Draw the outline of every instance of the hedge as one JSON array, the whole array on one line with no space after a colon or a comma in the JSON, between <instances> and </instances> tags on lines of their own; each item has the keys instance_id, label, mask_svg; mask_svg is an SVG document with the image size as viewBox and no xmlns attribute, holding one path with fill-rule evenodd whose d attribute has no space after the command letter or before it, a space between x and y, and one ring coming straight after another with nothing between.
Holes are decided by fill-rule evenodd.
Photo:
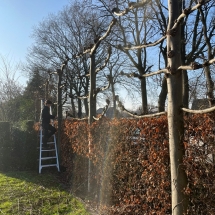
<instances>
[{"instance_id":1,"label":"hedge","mask_svg":"<svg viewBox=\"0 0 215 215\"><path fill-rule=\"evenodd\" d=\"M23 121L16 127L11 126L9 122L0 122L0 171L21 170L36 170L38 167L38 161L39 153L37 148L39 139L33 127L35 123L32 121Z\"/></svg>"},{"instance_id":2,"label":"hedge","mask_svg":"<svg viewBox=\"0 0 215 215\"><path fill-rule=\"evenodd\" d=\"M99 214L148 214L171 214L171 189L169 151L167 118L163 116L161 117L142 119L114 119L112 120L104 118L96 122L89 126L86 121L70 120L65 120L62 128L63 132L61 149L62 155L62 165L66 167L65 176L70 183L72 191L76 194L84 196L89 196L98 202L101 210ZM214 137L214 128L215 120L214 113L202 115L189 115L184 118L184 125L185 129L184 138L184 146L186 149L186 154L184 158L184 166L189 182L187 188L181 192L185 192L189 197L190 202L187 214L212 214L215 210L215 199L212 197L215 192L215 185L214 181L215 175L213 156L215 152ZM90 181L88 181L88 159L92 162ZM90 194L87 189L89 182L91 187Z\"/></svg>"}]
</instances>

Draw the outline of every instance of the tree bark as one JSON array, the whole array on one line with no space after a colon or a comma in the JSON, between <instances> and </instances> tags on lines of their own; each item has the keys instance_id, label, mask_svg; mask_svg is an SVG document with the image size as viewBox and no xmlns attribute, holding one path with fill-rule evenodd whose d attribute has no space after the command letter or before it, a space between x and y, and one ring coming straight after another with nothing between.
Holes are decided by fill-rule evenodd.
<instances>
[{"instance_id":1,"label":"tree bark","mask_svg":"<svg viewBox=\"0 0 215 215\"><path fill-rule=\"evenodd\" d=\"M167 83L166 78L164 75L162 82L161 91L159 95L158 102L158 111L161 112L165 111L165 104L167 96ZM162 54L165 64L166 68L167 66L167 47L163 48L162 49L162 44L160 47L160 50Z\"/></svg>"},{"instance_id":2,"label":"tree bark","mask_svg":"<svg viewBox=\"0 0 215 215\"><path fill-rule=\"evenodd\" d=\"M115 119L117 116L116 102L116 98L114 86L115 85L111 85L112 96L113 100L113 107L114 111L113 116Z\"/></svg>"},{"instance_id":3,"label":"tree bark","mask_svg":"<svg viewBox=\"0 0 215 215\"><path fill-rule=\"evenodd\" d=\"M87 99L84 99L84 104L86 116L89 116L89 110L88 103Z\"/></svg>"},{"instance_id":4,"label":"tree bark","mask_svg":"<svg viewBox=\"0 0 215 215\"><path fill-rule=\"evenodd\" d=\"M188 108L189 102L189 86L188 75L186 70L184 70L183 73L183 103L183 107ZM181 24L181 61L182 65L186 65L186 54L185 37L185 22ZM182 0L180 7L181 12L185 7L185 0Z\"/></svg>"},{"instance_id":5,"label":"tree bark","mask_svg":"<svg viewBox=\"0 0 215 215\"><path fill-rule=\"evenodd\" d=\"M206 66L205 68L205 72L207 87L207 96L209 101L210 107L214 106L215 103L214 98L213 87L214 89L214 83L211 76L210 66ZM208 35L207 23L206 17L208 17L204 15L202 8L199 9L201 15L201 19L203 26L204 38L208 49L207 52L207 57L208 59L212 59L213 56L212 51L212 46L210 40L210 36L208 37L207 33ZM212 29L214 30L214 26Z\"/></svg>"},{"instance_id":6,"label":"tree bark","mask_svg":"<svg viewBox=\"0 0 215 215\"><path fill-rule=\"evenodd\" d=\"M82 108L81 99L78 99L78 118L82 118Z\"/></svg>"},{"instance_id":7,"label":"tree bark","mask_svg":"<svg viewBox=\"0 0 215 215\"><path fill-rule=\"evenodd\" d=\"M71 102L72 112L72 116L75 117L76 117L76 111L75 106L74 99L72 96L70 100ZM73 95L73 87L70 83L70 94Z\"/></svg>"},{"instance_id":8,"label":"tree bark","mask_svg":"<svg viewBox=\"0 0 215 215\"><path fill-rule=\"evenodd\" d=\"M188 108L189 104L189 84L188 75L186 70L185 69L182 73L183 79L183 107ZM186 64L181 63L184 65Z\"/></svg>"},{"instance_id":9,"label":"tree bark","mask_svg":"<svg viewBox=\"0 0 215 215\"><path fill-rule=\"evenodd\" d=\"M158 104L158 111L161 112L165 111L165 104L167 96L167 84L166 77L163 77L161 89L161 91L159 95Z\"/></svg>"},{"instance_id":10,"label":"tree bark","mask_svg":"<svg viewBox=\"0 0 215 215\"><path fill-rule=\"evenodd\" d=\"M93 53L91 54L90 71L90 85L89 102L89 118L88 122L90 125L94 121L93 116L96 117L96 91L95 93L96 87L96 82L95 65L95 53Z\"/></svg>"},{"instance_id":11,"label":"tree bark","mask_svg":"<svg viewBox=\"0 0 215 215\"><path fill-rule=\"evenodd\" d=\"M61 88L62 82L62 73L64 72L59 69L58 72L58 88L57 103L57 107L58 123L58 130L57 135L58 133L57 137L58 135L57 142L57 146L59 162L59 164L61 160L60 151L61 135L62 116L62 86Z\"/></svg>"},{"instance_id":12,"label":"tree bark","mask_svg":"<svg viewBox=\"0 0 215 215\"><path fill-rule=\"evenodd\" d=\"M90 57L91 61L90 62L90 84L89 101L89 110L88 123L90 126L93 122L94 121L93 116L96 117L96 82L95 64L95 53L92 53ZM92 164L90 158L88 161L88 192L92 191L91 190L91 174ZM91 141L89 137L89 155L91 152ZM89 135L90 136L91 136L90 132Z\"/></svg>"},{"instance_id":13,"label":"tree bark","mask_svg":"<svg viewBox=\"0 0 215 215\"><path fill-rule=\"evenodd\" d=\"M143 108L142 112L143 114L147 114L148 112L148 106L147 97L146 84L146 80L144 76L141 80L141 85L142 99L142 110Z\"/></svg>"},{"instance_id":14,"label":"tree bark","mask_svg":"<svg viewBox=\"0 0 215 215\"><path fill-rule=\"evenodd\" d=\"M187 185L187 179L185 171L183 168L183 157L185 154L183 143L184 128L183 119L183 113L181 109L183 102L183 82L182 71L178 71L177 69L181 64L181 28L182 27L178 26L175 34L170 32L167 36L167 44L168 64L168 68L171 74L167 76L168 100L168 119L169 141L170 160L171 176L171 182L172 204L172 215L181 215L187 212L188 202L188 198L183 192ZM168 0L169 14L169 22L167 32L173 27L175 21L179 15L179 0Z\"/></svg>"},{"instance_id":15,"label":"tree bark","mask_svg":"<svg viewBox=\"0 0 215 215\"><path fill-rule=\"evenodd\" d=\"M206 67L205 68L205 74L207 86L207 95L209 102L210 107L214 106L215 103L213 91L214 87L214 82L212 80L210 69L210 67L208 66Z\"/></svg>"},{"instance_id":16,"label":"tree bark","mask_svg":"<svg viewBox=\"0 0 215 215\"><path fill-rule=\"evenodd\" d=\"M117 117L116 102L116 98L114 84L113 76L112 71L112 67L110 70L110 84L112 96L113 104L113 111L114 109L113 117L116 118Z\"/></svg>"},{"instance_id":17,"label":"tree bark","mask_svg":"<svg viewBox=\"0 0 215 215\"><path fill-rule=\"evenodd\" d=\"M84 99L84 104L86 116L89 116L89 107L87 99ZM89 80L87 77L86 80L87 78L86 82L86 86L84 87L85 95L88 95L89 91L88 88L89 90Z\"/></svg>"}]
</instances>

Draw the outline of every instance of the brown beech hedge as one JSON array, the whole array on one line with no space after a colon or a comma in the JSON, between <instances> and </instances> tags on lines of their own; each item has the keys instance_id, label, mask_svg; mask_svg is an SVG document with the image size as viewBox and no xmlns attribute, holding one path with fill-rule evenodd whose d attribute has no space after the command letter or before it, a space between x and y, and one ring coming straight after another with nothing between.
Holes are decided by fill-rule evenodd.
<instances>
[{"instance_id":1,"label":"brown beech hedge","mask_svg":"<svg viewBox=\"0 0 215 215\"><path fill-rule=\"evenodd\" d=\"M89 126L87 121L81 121L73 119L68 119L64 121L62 126L61 163L66 168L65 177L70 182L72 192L83 197L93 198L100 206L100 214L117 214L130 215L149 214L163 215L171 213L171 192L170 169L168 142L168 128L166 115L155 118L133 119L111 119L103 118ZM184 167L186 171L188 179L188 184L186 189L178 192L185 192L189 197L190 202L188 214L215 214L215 185L214 181L215 175L214 161L215 145L214 143L215 119L214 113L202 115L189 115L184 118L184 146L186 149L186 155L184 158ZM89 159L90 161L90 173L89 170Z\"/></svg>"}]
</instances>

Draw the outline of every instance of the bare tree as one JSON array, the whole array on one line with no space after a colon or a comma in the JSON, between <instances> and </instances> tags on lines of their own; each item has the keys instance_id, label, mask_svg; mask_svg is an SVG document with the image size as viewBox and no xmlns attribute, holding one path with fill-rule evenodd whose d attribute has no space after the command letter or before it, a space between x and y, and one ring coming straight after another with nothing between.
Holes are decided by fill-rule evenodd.
<instances>
[{"instance_id":1,"label":"bare tree","mask_svg":"<svg viewBox=\"0 0 215 215\"><path fill-rule=\"evenodd\" d=\"M19 84L17 75L18 67L13 64L11 59L10 61L7 57L0 55L1 64L0 71L0 120L5 121L16 121L15 119L17 118L16 113L13 109L15 108L11 102L10 104L11 101L21 96L23 91L22 89L23 89L21 85Z\"/></svg>"},{"instance_id":2,"label":"bare tree","mask_svg":"<svg viewBox=\"0 0 215 215\"><path fill-rule=\"evenodd\" d=\"M35 43L31 48L28 57L28 61L30 65L37 66L41 72L44 71L47 75L47 80L49 75L49 74L55 72L67 56L70 60L62 77L62 83L64 83L63 92L62 94L69 103L67 97L68 95L73 109L73 113L76 113L76 102L79 119L82 115L82 102L79 98L89 93L89 80L90 60L89 55L79 59L75 59L73 56L82 51L87 47L94 43L93 39L96 35L101 35L104 30L104 26L106 26L106 19L99 19L99 15L95 10L90 10L86 5L85 1L82 1L73 3L56 15L51 15L37 26L34 30L33 35ZM95 63L99 66L106 56L99 54L100 57L96 59ZM84 105L86 114L88 114L88 104L86 98L83 103ZM97 50L98 53L103 53L106 47L102 45ZM57 84L57 76L53 80Z\"/></svg>"},{"instance_id":3,"label":"bare tree","mask_svg":"<svg viewBox=\"0 0 215 215\"><path fill-rule=\"evenodd\" d=\"M212 36L214 32L213 17L209 14L213 13L214 2L212 0L208 5L204 6L204 10L200 9L195 11L189 16L185 17L181 24L181 56L182 64L190 64L194 61L201 61L202 58L207 60L207 57L202 57L208 50L213 54L208 46L211 46L209 41L213 42ZM167 24L168 16L167 11L167 7L166 3L158 0L156 0L155 3L151 4L154 11L155 12L158 25L162 32L162 34L165 34ZM183 70L183 103L184 107L189 107L189 92L192 87L189 82L189 79L192 79L193 84L195 76L191 75L188 76L187 70ZM164 111L165 104L167 92L166 78L164 75L161 87L161 91L159 97L158 106L160 111ZM213 100L213 97L211 93L213 83L211 76L208 72L207 66L205 69L205 74L207 79L208 93L209 101ZM189 8L195 5L195 1L188 1L182 0L180 6L180 10L185 12L189 12ZM165 66L167 66L166 45L166 43L162 43L160 47L160 51L162 55Z\"/></svg>"},{"instance_id":4,"label":"bare tree","mask_svg":"<svg viewBox=\"0 0 215 215\"><path fill-rule=\"evenodd\" d=\"M125 50L130 49L141 49L157 45L166 39L167 51L167 67L151 73L142 75L135 74L131 74L131 76L138 77L146 77L163 73L166 74L168 98L168 109L167 113L168 121L169 141L170 155L171 183L172 199L172 214L180 215L187 212L188 202L188 198L183 191L187 185L187 178L183 166L183 158L185 154L185 150L183 144L184 127L183 124L183 111L190 111L183 108L183 70L195 70L209 66L215 62L215 59L210 55L208 59L202 63L197 62L193 62L189 65L183 65L182 58L181 42L182 38L181 31L181 22L194 11L199 10L210 1L203 1L199 2L191 7L185 8L181 14L182 2L175 0L168 0L168 24L164 36L152 43L148 42L137 46L125 46L121 48ZM141 1L141 2L129 4L127 9L121 10L114 10L115 15L121 16L139 7L143 7L151 1ZM142 117L157 116L163 113L139 116L135 116L133 113L129 113L135 117ZM124 106L119 102L120 107L125 110ZM201 50L205 50L203 45Z\"/></svg>"},{"instance_id":5,"label":"bare tree","mask_svg":"<svg viewBox=\"0 0 215 215\"><path fill-rule=\"evenodd\" d=\"M153 36L155 38L157 34L154 27L153 18L153 14L151 8L145 5L145 7L139 8L134 8L128 12L123 13L127 19L124 19L119 16L115 31L115 38L111 44L118 49L121 50L130 62L129 67L125 68L125 72L130 70L137 71L141 75L149 73L151 68L152 68L153 64L149 64L148 60L149 56L144 47L141 49L133 49L121 48L124 47L138 46L145 43L150 40ZM104 7L110 12L116 12L125 7L129 5L135 4L135 2L123 1L110 1L113 3L108 5L107 1L100 0ZM147 113L148 100L147 97L147 84L144 76L139 80L140 84L142 104L142 109L143 113Z\"/></svg>"}]
</instances>

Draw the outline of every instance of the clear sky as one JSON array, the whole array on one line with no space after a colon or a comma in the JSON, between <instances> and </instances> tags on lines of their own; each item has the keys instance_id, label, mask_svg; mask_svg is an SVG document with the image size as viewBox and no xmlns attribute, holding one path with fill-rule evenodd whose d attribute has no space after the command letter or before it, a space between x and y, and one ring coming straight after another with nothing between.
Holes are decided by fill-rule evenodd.
<instances>
[{"instance_id":1,"label":"clear sky","mask_svg":"<svg viewBox=\"0 0 215 215\"><path fill-rule=\"evenodd\" d=\"M65 6L69 4L71 0L0 0L0 69L2 66L1 55L7 59L14 65L18 64L20 62L24 63L27 53L27 49L35 42L31 38L33 27L37 25L50 14L53 13L55 14L62 10ZM20 84L25 86L28 79L25 74L17 71L15 76L20 78L18 80ZM1 79L1 73L0 76Z\"/></svg>"},{"instance_id":2,"label":"clear sky","mask_svg":"<svg viewBox=\"0 0 215 215\"><path fill-rule=\"evenodd\" d=\"M47 17L51 13L56 13L61 10L67 5L69 4L70 0L0 0L0 54L1 56L10 58L11 60L15 64L21 61L25 63L25 57L27 52L27 48L33 43L33 41L30 36L32 32L33 26L37 25L41 21ZM27 78L20 78L22 83ZM0 65L1 67L1 60Z\"/></svg>"}]
</instances>

